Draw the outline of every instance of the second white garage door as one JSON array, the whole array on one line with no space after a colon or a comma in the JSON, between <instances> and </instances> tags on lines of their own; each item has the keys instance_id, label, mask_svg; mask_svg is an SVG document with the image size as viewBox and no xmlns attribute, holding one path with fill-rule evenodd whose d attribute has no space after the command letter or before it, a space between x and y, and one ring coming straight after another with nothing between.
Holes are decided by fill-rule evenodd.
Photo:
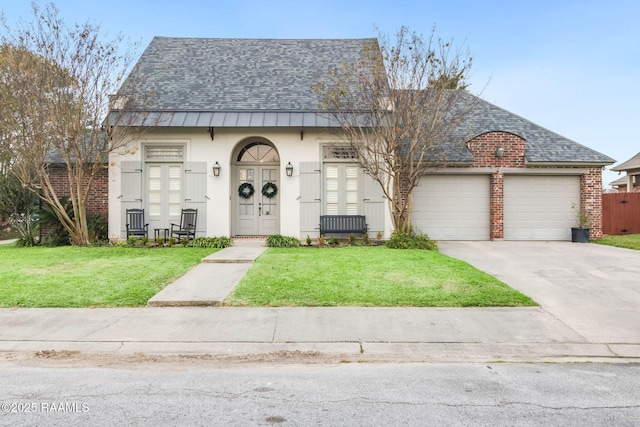
<instances>
[{"instance_id":1,"label":"second white garage door","mask_svg":"<svg viewBox=\"0 0 640 427\"><path fill-rule=\"evenodd\" d=\"M570 228L575 225L575 214L573 206L579 206L580 200L580 178L576 176L510 176L506 175L504 181L504 239L509 240L570 240L571 236Z\"/></svg>"},{"instance_id":2,"label":"second white garage door","mask_svg":"<svg viewBox=\"0 0 640 427\"><path fill-rule=\"evenodd\" d=\"M413 204L412 223L416 229L429 235L433 240L488 240L490 221L489 217L490 191L489 175L429 175L423 177L413 193Z\"/></svg>"}]
</instances>

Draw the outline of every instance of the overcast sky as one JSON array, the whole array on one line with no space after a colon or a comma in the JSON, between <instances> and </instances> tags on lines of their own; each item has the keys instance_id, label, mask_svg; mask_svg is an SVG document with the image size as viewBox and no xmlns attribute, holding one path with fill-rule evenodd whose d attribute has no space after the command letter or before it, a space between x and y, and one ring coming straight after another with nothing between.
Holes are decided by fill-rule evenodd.
<instances>
[{"instance_id":1,"label":"overcast sky","mask_svg":"<svg viewBox=\"0 0 640 427\"><path fill-rule=\"evenodd\" d=\"M393 34L403 25L428 36L434 24L440 36L468 46L474 59L471 92L481 93L482 98L573 140L608 155L620 163L640 152L640 140L636 128L640 121L640 4L638 0L580 1L554 0L517 1L479 0L325 0L321 1L219 0L59 0L54 2L67 23L84 22L88 19L101 25L102 31L112 35L120 33L141 44L140 54L154 36L237 38L359 38L377 36L376 25L383 34ZM0 7L10 22L30 15L30 0L0 0ZM605 185L618 178L617 173L604 172Z\"/></svg>"}]
</instances>

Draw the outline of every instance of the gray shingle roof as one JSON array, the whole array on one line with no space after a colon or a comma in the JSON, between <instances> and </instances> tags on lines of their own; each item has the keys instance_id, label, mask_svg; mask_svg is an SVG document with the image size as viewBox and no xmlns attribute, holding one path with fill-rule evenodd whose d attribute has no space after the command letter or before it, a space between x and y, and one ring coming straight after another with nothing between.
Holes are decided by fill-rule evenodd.
<instances>
[{"instance_id":1,"label":"gray shingle roof","mask_svg":"<svg viewBox=\"0 0 640 427\"><path fill-rule=\"evenodd\" d=\"M525 158L528 163L554 163L607 165L615 162L615 160L607 156L560 135L482 99L467 93L461 100L465 102L477 102L460 131L465 133L467 141L478 135L493 131L500 131L512 133L526 140ZM449 147L449 159L455 161L472 161L471 156L466 147L459 144L455 147Z\"/></svg>"},{"instance_id":2,"label":"gray shingle roof","mask_svg":"<svg viewBox=\"0 0 640 427\"><path fill-rule=\"evenodd\" d=\"M141 92L155 95L143 109L150 112L144 121L157 126L240 127L319 127L336 125L328 121L326 114L318 114L320 101L313 88L330 67L341 67L345 63L352 63L360 59L363 46L378 43L375 39L216 39L155 37L137 62L144 81ZM614 163L612 158L586 147L486 101L479 99L459 134L466 141L485 132L500 131L512 133L526 139L526 160L530 163L549 163L606 165ZM450 163L468 163L473 160L465 144L452 143L443 148ZM478 99L467 93L466 103Z\"/></svg>"},{"instance_id":3,"label":"gray shingle roof","mask_svg":"<svg viewBox=\"0 0 640 427\"><path fill-rule=\"evenodd\" d=\"M142 92L157 95L147 110L182 111L318 111L319 99L312 89L329 68L359 60L364 44L378 43L375 39L223 39L155 37L142 55L138 63L144 82Z\"/></svg>"},{"instance_id":4,"label":"gray shingle roof","mask_svg":"<svg viewBox=\"0 0 640 427\"><path fill-rule=\"evenodd\" d=\"M640 169L640 153L638 153L630 159L612 168L611 170L616 171L626 171L636 169Z\"/></svg>"}]
</instances>

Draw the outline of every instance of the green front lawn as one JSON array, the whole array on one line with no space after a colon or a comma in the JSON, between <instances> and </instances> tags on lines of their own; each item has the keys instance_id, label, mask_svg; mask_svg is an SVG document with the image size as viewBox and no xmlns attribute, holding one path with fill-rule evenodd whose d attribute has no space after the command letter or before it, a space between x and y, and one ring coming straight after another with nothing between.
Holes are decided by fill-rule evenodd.
<instances>
[{"instance_id":1,"label":"green front lawn","mask_svg":"<svg viewBox=\"0 0 640 427\"><path fill-rule=\"evenodd\" d=\"M450 258L436 251L414 250L395 250L384 247L345 247L334 249L324 248L270 249L260 256L225 303L236 306L419 306L427 307L496 306L532 306L536 303L493 277L478 270L464 262Z\"/></svg>"},{"instance_id":2,"label":"green front lawn","mask_svg":"<svg viewBox=\"0 0 640 427\"><path fill-rule=\"evenodd\" d=\"M0 245L0 307L93 307L144 306L151 297L176 278L182 275L202 259L218 249L184 248L155 248L99 247L16 248L12 245Z\"/></svg>"},{"instance_id":3,"label":"green front lawn","mask_svg":"<svg viewBox=\"0 0 640 427\"><path fill-rule=\"evenodd\" d=\"M630 249L640 250L640 234L631 234L627 235L606 235L599 239L592 239L591 242L594 243L613 246Z\"/></svg>"}]
</instances>

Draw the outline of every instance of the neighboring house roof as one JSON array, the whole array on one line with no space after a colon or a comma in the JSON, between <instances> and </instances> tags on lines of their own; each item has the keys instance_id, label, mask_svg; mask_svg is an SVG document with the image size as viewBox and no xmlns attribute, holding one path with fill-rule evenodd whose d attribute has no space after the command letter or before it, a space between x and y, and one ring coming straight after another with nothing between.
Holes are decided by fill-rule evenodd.
<instances>
[{"instance_id":1,"label":"neighboring house roof","mask_svg":"<svg viewBox=\"0 0 640 427\"><path fill-rule=\"evenodd\" d=\"M627 177L625 176L622 177L617 179L609 184L610 186L614 187L625 186L626 188L627 182Z\"/></svg>"},{"instance_id":2,"label":"neighboring house roof","mask_svg":"<svg viewBox=\"0 0 640 427\"><path fill-rule=\"evenodd\" d=\"M638 153L630 159L612 168L611 170L616 171L627 171L631 170L640 169L640 153Z\"/></svg>"},{"instance_id":3,"label":"neighboring house roof","mask_svg":"<svg viewBox=\"0 0 640 427\"><path fill-rule=\"evenodd\" d=\"M153 94L141 110L147 111L139 125L191 127L315 127L336 126L320 109L320 99L313 89L331 68L360 61L363 46L378 44L375 38L351 39L219 39L155 37L136 64L143 82L140 93ZM465 142L476 136L493 131L511 132L526 140L526 161L531 164L572 164L605 165L614 163L613 159L548 130L534 123L465 92L462 102L475 102L474 108L458 134ZM473 162L471 154L465 144L451 143L443 147L448 162L463 164Z\"/></svg>"}]
</instances>

